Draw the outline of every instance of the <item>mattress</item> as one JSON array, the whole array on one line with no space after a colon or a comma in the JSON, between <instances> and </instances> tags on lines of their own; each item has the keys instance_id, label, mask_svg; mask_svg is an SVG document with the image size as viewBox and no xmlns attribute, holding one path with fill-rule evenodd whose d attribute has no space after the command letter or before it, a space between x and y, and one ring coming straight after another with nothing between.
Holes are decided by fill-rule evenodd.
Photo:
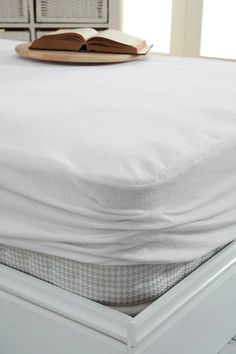
<instances>
[{"instance_id":1,"label":"mattress","mask_svg":"<svg viewBox=\"0 0 236 354\"><path fill-rule=\"evenodd\" d=\"M99 65L81 66L45 63L20 59L14 53L15 41L0 40L0 243L49 255L85 263L114 266L148 264L168 264L188 262L200 257L232 240L236 234L236 102L235 97L236 63L199 59L165 57L151 54L145 60L113 65Z\"/></svg>"},{"instance_id":2,"label":"mattress","mask_svg":"<svg viewBox=\"0 0 236 354\"><path fill-rule=\"evenodd\" d=\"M189 262L173 264L155 264L133 265L111 266L83 263L22 249L17 248L0 244L0 263L8 266L36 277L74 293L100 303L114 308L129 314L136 314L148 304L158 298L197 268L217 253L220 249L214 250L200 258Z\"/></svg>"}]
</instances>

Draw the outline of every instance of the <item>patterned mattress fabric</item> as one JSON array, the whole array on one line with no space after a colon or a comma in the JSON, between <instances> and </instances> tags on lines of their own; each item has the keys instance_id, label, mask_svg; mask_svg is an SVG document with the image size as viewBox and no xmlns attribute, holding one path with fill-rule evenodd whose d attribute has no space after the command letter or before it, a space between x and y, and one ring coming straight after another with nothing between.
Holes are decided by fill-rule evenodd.
<instances>
[{"instance_id":1,"label":"patterned mattress fabric","mask_svg":"<svg viewBox=\"0 0 236 354\"><path fill-rule=\"evenodd\" d=\"M78 262L58 257L0 244L0 263L26 273L55 285L69 291L108 306L117 307L135 306L145 304L155 300L218 252L219 248L202 257L189 262L172 264L151 264L120 266L108 266L85 263Z\"/></svg>"}]
</instances>

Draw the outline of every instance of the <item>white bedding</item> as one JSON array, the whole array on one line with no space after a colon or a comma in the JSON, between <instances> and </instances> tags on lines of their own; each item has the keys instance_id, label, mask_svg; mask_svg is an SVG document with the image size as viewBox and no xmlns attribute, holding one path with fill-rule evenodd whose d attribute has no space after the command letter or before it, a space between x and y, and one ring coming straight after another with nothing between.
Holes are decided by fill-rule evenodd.
<instances>
[{"instance_id":1,"label":"white bedding","mask_svg":"<svg viewBox=\"0 0 236 354\"><path fill-rule=\"evenodd\" d=\"M146 60L115 65L85 66L64 65L29 61L19 58L14 53L15 41L0 40L0 242L6 244L85 262L107 264L164 263L183 262L202 256L211 250L232 240L236 235L236 63L205 60L185 59L150 55Z\"/></svg>"}]
</instances>

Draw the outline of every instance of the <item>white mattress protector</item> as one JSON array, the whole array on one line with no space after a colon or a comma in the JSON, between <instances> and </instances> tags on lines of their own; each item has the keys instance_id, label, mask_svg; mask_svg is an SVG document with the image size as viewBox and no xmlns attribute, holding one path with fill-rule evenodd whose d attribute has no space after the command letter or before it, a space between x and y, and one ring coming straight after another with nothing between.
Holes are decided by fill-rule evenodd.
<instances>
[{"instance_id":1,"label":"white mattress protector","mask_svg":"<svg viewBox=\"0 0 236 354\"><path fill-rule=\"evenodd\" d=\"M84 66L56 64L30 61L19 58L14 54L15 41L0 40L0 239L1 243L85 262L113 265L143 263L168 263L188 261L201 256L213 249L234 239L236 234L236 63L219 61L176 58L150 55L146 60L114 65Z\"/></svg>"}]
</instances>

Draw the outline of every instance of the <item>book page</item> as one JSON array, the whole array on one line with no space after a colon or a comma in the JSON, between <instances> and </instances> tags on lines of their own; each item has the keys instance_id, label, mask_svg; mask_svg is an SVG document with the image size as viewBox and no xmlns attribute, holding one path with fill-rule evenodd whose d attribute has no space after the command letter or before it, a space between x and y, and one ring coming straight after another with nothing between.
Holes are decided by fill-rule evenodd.
<instances>
[{"instance_id":1,"label":"book page","mask_svg":"<svg viewBox=\"0 0 236 354\"><path fill-rule=\"evenodd\" d=\"M104 30L106 31L99 32L93 37L98 38L102 38L111 40L124 45L132 46L137 48L142 44L144 43L145 45L145 41L141 39L136 37L122 32L117 30Z\"/></svg>"},{"instance_id":2,"label":"book page","mask_svg":"<svg viewBox=\"0 0 236 354\"><path fill-rule=\"evenodd\" d=\"M77 29L60 29L54 32L52 32L46 35L52 35L69 34L77 34L83 37L85 40L86 41L90 38L97 35L98 32L95 30L91 28L81 28Z\"/></svg>"}]
</instances>

